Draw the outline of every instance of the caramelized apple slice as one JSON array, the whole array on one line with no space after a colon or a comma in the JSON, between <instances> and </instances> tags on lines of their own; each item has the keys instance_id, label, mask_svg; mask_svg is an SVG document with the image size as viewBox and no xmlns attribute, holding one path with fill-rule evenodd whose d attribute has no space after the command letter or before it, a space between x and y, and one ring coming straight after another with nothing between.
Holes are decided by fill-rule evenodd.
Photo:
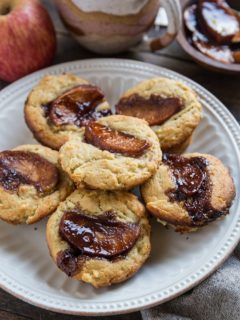
<instances>
[{"instance_id":1,"label":"caramelized apple slice","mask_svg":"<svg viewBox=\"0 0 240 320\"><path fill-rule=\"evenodd\" d=\"M188 158L179 155L169 154L164 154L163 158L163 162L167 164L171 169L173 173L174 178L179 191L188 197L190 197L197 193L201 186L206 176L206 160L200 157Z\"/></svg>"},{"instance_id":2,"label":"caramelized apple slice","mask_svg":"<svg viewBox=\"0 0 240 320\"><path fill-rule=\"evenodd\" d=\"M183 106L181 101L178 97L174 97L164 98L160 96L152 94L148 99L142 97L137 94L132 95L121 99L116 106L116 113L136 117L144 119L151 125L159 125L163 123L176 113L180 111Z\"/></svg>"},{"instance_id":3,"label":"caramelized apple slice","mask_svg":"<svg viewBox=\"0 0 240 320\"><path fill-rule=\"evenodd\" d=\"M78 269L78 259L76 255L75 257L75 253L74 251L70 249L66 249L66 250L58 252L56 262L57 262L57 266L70 277L74 276Z\"/></svg>"},{"instance_id":4,"label":"caramelized apple slice","mask_svg":"<svg viewBox=\"0 0 240 320\"><path fill-rule=\"evenodd\" d=\"M80 251L81 254L96 257L111 258L128 252L135 244L140 234L140 227L138 224L121 222L114 219L112 213L106 213L98 216L92 215L93 216L87 215L77 210L65 212L61 220L59 228L60 234L64 240L65 240L76 250Z\"/></svg>"},{"instance_id":5,"label":"caramelized apple slice","mask_svg":"<svg viewBox=\"0 0 240 320\"><path fill-rule=\"evenodd\" d=\"M91 85L87 84L83 84L76 87L66 92L60 96L51 103L49 107L49 117L52 122L55 126L60 126L64 125L71 124L75 125L79 127L85 124L88 120L93 119L97 119L103 116L111 114L111 112L109 109L100 111L96 110L99 105L104 102L104 95L98 87Z\"/></svg>"},{"instance_id":6,"label":"caramelized apple slice","mask_svg":"<svg viewBox=\"0 0 240 320\"><path fill-rule=\"evenodd\" d=\"M221 44L227 44L231 42L235 35L239 33L240 29L238 18L234 12L228 5L224 0L200 0L198 4L199 21L202 28L205 34L209 35L216 43Z\"/></svg>"},{"instance_id":7,"label":"caramelized apple slice","mask_svg":"<svg viewBox=\"0 0 240 320\"><path fill-rule=\"evenodd\" d=\"M119 153L131 157L137 157L141 156L150 145L146 140L142 140L135 137L131 135L108 127L93 121L91 121L86 125L85 130L85 138L86 142L91 144L103 150L106 150L113 153Z\"/></svg>"},{"instance_id":8,"label":"caramelized apple slice","mask_svg":"<svg viewBox=\"0 0 240 320\"><path fill-rule=\"evenodd\" d=\"M193 32L197 31L197 24L198 26L197 19L197 6L198 5L194 4L185 9L184 14L184 18L185 24L189 31Z\"/></svg>"},{"instance_id":9,"label":"caramelized apple slice","mask_svg":"<svg viewBox=\"0 0 240 320\"><path fill-rule=\"evenodd\" d=\"M57 167L45 159L38 155L34 153L26 151L4 151L0 153L0 184L4 189L16 191L21 184L33 185L39 193L48 193L55 189L58 182L58 171Z\"/></svg>"},{"instance_id":10,"label":"caramelized apple slice","mask_svg":"<svg viewBox=\"0 0 240 320\"><path fill-rule=\"evenodd\" d=\"M233 57L232 52L228 46L219 46L211 44L207 38L202 34L196 31L193 35L192 39L193 43L197 49L205 55L217 61L228 64L235 62Z\"/></svg>"}]
</instances>

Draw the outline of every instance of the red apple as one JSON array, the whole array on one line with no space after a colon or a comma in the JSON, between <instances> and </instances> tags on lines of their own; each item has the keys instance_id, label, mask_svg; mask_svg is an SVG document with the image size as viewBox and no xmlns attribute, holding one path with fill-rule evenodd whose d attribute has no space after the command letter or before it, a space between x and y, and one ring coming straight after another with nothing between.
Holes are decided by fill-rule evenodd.
<instances>
[{"instance_id":1,"label":"red apple","mask_svg":"<svg viewBox=\"0 0 240 320\"><path fill-rule=\"evenodd\" d=\"M56 37L54 28L51 20L47 12L38 0L0 0L0 79L11 82L23 76L50 64L54 56L56 48Z\"/></svg>"}]
</instances>

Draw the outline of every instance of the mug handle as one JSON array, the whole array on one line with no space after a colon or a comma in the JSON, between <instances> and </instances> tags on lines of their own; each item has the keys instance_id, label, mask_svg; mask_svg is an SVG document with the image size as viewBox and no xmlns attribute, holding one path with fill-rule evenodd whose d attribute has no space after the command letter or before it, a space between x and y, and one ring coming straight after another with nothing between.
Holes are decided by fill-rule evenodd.
<instances>
[{"instance_id":1,"label":"mug handle","mask_svg":"<svg viewBox=\"0 0 240 320\"><path fill-rule=\"evenodd\" d=\"M177 34L180 29L182 21L182 14L181 7L179 1L180 0L160 0L160 7L162 7L165 9L168 19L168 27L166 33L160 37L152 38L150 38L146 35L141 43L132 49L132 50L137 51L156 51L161 49L167 46L176 38Z\"/></svg>"}]
</instances>

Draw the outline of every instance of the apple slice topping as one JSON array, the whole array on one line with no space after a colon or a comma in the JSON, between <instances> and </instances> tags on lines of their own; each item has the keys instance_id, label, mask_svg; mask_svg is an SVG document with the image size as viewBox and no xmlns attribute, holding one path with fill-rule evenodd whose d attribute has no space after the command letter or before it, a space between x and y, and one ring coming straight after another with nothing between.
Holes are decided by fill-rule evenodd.
<instances>
[{"instance_id":1,"label":"apple slice topping","mask_svg":"<svg viewBox=\"0 0 240 320\"><path fill-rule=\"evenodd\" d=\"M236 11L229 7L225 0L199 0L197 3L192 5L185 9L184 14L184 19L187 30L186 35L190 44L194 46L203 54L215 60L226 64L239 63L240 24L240 16Z\"/></svg>"},{"instance_id":2,"label":"apple slice topping","mask_svg":"<svg viewBox=\"0 0 240 320\"><path fill-rule=\"evenodd\" d=\"M14 151L4 151L0 153L0 185L6 190L13 191L17 191L20 185L33 185L39 193L44 194L52 192L55 188L57 184L59 179L59 175L57 167L48 161L37 154L31 152L25 151Z\"/></svg>"},{"instance_id":3,"label":"apple slice topping","mask_svg":"<svg viewBox=\"0 0 240 320\"><path fill-rule=\"evenodd\" d=\"M183 15L185 24L189 31L193 32L193 33L198 30L197 13L197 6L198 5L194 4L185 9L185 10Z\"/></svg>"},{"instance_id":4,"label":"apple slice topping","mask_svg":"<svg viewBox=\"0 0 240 320\"><path fill-rule=\"evenodd\" d=\"M96 119L111 114L111 109L106 109L98 110L98 106L105 101L104 95L101 90L97 87L89 84L82 84L66 92L60 96L50 103L47 107L48 111L46 113L46 106L42 106L45 110L45 115L49 116L50 121L56 126L69 125L74 125L78 127L84 126L89 120Z\"/></svg>"},{"instance_id":5,"label":"apple slice topping","mask_svg":"<svg viewBox=\"0 0 240 320\"><path fill-rule=\"evenodd\" d=\"M179 155L169 154L164 154L163 159L163 163L167 164L170 168L173 174L178 190L178 195L180 199L178 200L183 200L180 198L190 197L196 194L199 190L203 183L206 178L206 171L207 161L203 158L199 157L187 158Z\"/></svg>"},{"instance_id":6,"label":"apple slice topping","mask_svg":"<svg viewBox=\"0 0 240 320\"><path fill-rule=\"evenodd\" d=\"M125 223L117 221L113 212L106 212L100 215L87 215L77 209L65 212L60 222L59 231L62 238L69 243L72 248L77 251L79 255L84 255L94 257L106 258L110 259L126 253L133 247L140 235L140 226L135 223Z\"/></svg>"},{"instance_id":7,"label":"apple slice topping","mask_svg":"<svg viewBox=\"0 0 240 320\"><path fill-rule=\"evenodd\" d=\"M212 38L216 43L221 44L226 44L231 42L235 35L240 32L240 28L238 19L236 15L232 9L228 6L226 1L220 0L200 0L198 5L199 19L200 24L204 32Z\"/></svg>"},{"instance_id":8,"label":"apple slice topping","mask_svg":"<svg viewBox=\"0 0 240 320\"><path fill-rule=\"evenodd\" d=\"M229 207L227 206L220 210L213 207L211 202L212 194L212 183L208 168L209 162L204 156L197 156L188 158L180 155L168 154L163 155L163 163L169 166L172 178L175 182L176 188L167 190L166 194L171 202L177 201L182 203L191 218L191 226L203 226L221 216L229 213Z\"/></svg>"},{"instance_id":9,"label":"apple slice topping","mask_svg":"<svg viewBox=\"0 0 240 320\"><path fill-rule=\"evenodd\" d=\"M145 150L150 147L150 143L145 140L140 140L142 139L137 138L132 135L116 130L93 121L91 121L86 125L85 130L85 141L90 144L94 145L102 150L106 150L113 153L119 153L131 157L139 157L144 154Z\"/></svg>"},{"instance_id":10,"label":"apple slice topping","mask_svg":"<svg viewBox=\"0 0 240 320\"><path fill-rule=\"evenodd\" d=\"M149 98L144 98L137 94L133 94L128 97L124 97L120 99L120 100L116 106L116 112L119 114L140 118L146 120L151 126L158 125L162 124L171 117L182 109L183 107L182 101L177 97L170 97L166 98L153 94L151 94Z\"/></svg>"},{"instance_id":11,"label":"apple slice topping","mask_svg":"<svg viewBox=\"0 0 240 320\"><path fill-rule=\"evenodd\" d=\"M233 53L230 48L229 46L223 45L215 45L210 42L209 41L204 35L198 32L195 32L192 37L192 41L196 48L201 52L207 56L213 59L227 64L232 63L234 62L234 58Z\"/></svg>"}]
</instances>

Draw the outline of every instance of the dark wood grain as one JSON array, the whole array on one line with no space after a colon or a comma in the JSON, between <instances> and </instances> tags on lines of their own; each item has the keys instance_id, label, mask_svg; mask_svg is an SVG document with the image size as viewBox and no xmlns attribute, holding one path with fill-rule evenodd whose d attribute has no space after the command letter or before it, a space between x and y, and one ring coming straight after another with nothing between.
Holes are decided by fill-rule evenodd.
<instances>
[{"instance_id":1,"label":"dark wood grain","mask_svg":"<svg viewBox=\"0 0 240 320\"><path fill-rule=\"evenodd\" d=\"M240 81L240 77L234 76L225 76L210 72L195 64L175 41L171 46L155 54L149 53L141 53L129 52L119 55L120 58L133 59L155 64L178 72L188 77L202 85L216 96L226 105L236 118L240 122L240 92L239 87ZM120 316L100 317L86 317L63 315L41 309L30 305L14 297L0 289L0 320L24 320L28 319L39 320L51 320L55 319L62 320L78 319L101 320L141 320L141 314L138 312ZM51 0L41 0L49 11L54 21L55 27L57 33L58 45L57 52L53 64L57 64L62 62L97 57L96 55L80 47L78 43L70 36L64 27L59 18ZM6 83L0 81L0 89L6 86Z\"/></svg>"},{"instance_id":2,"label":"dark wood grain","mask_svg":"<svg viewBox=\"0 0 240 320\"><path fill-rule=\"evenodd\" d=\"M80 319L97 320L141 320L141 316L140 312L132 313L122 316L115 316L93 317L85 317L66 315L48 311L35 307L20 300L14 297L0 289L0 319L2 320L19 319L24 320L22 319L43 320L56 320L54 319L63 320L71 320L75 319L82 320ZM2 315L3 313L4 317Z\"/></svg>"},{"instance_id":3,"label":"dark wood grain","mask_svg":"<svg viewBox=\"0 0 240 320\"><path fill-rule=\"evenodd\" d=\"M32 319L30 318L24 317L20 315L16 314L12 312L8 313L10 312L7 312L0 310L0 319L9 320L23 320ZM40 317L39 319L41 319Z\"/></svg>"}]
</instances>

